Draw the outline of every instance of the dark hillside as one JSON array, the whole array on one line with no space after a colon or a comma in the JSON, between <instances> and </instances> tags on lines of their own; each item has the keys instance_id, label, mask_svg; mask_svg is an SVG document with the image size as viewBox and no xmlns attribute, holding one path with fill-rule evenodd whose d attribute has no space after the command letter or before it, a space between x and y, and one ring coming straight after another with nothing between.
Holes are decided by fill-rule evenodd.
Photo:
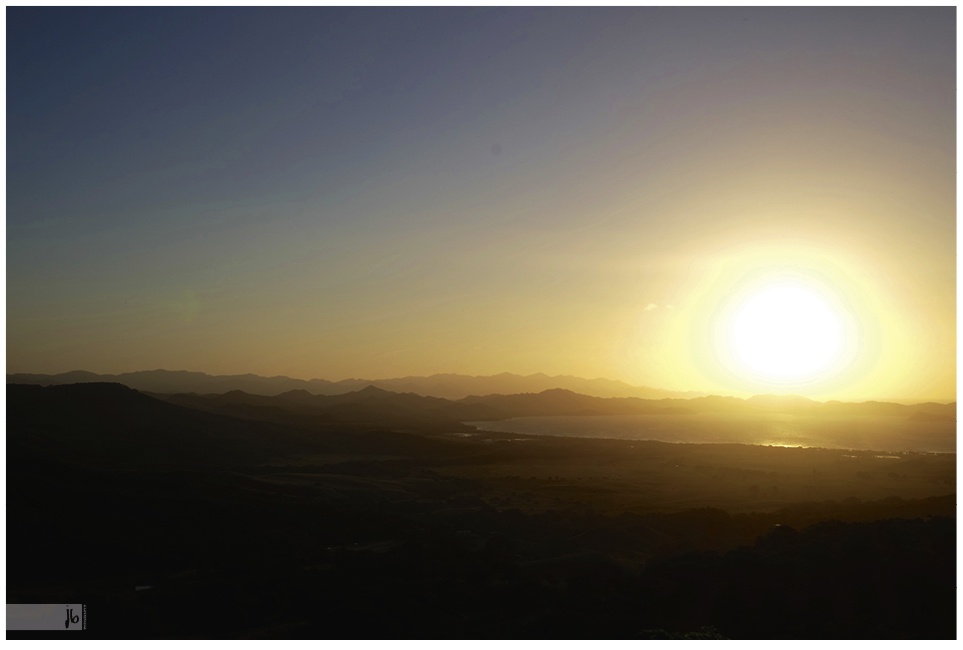
<instances>
[{"instance_id":1,"label":"dark hillside","mask_svg":"<svg viewBox=\"0 0 963 650\"><path fill-rule=\"evenodd\" d=\"M555 438L373 427L362 422L368 408L380 417L438 404L370 389L331 407L354 410L355 423L297 426L238 418L170 404L111 383L75 386L7 386L7 596L10 603L75 602L87 604L93 638L585 638L706 638L952 638L955 633L955 462L951 455L848 453L833 450ZM312 405L312 398L297 393L278 400L230 392L203 403L271 410L281 402Z\"/></svg>"},{"instance_id":2,"label":"dark hillside","mask_svg":"<svg viewBox=\"0 0 963 650\"><path fill-rule=\"evenodd\" d=\"M258 462L270 457L286 455L306 447L322 451L327 448L324 443L303 431L256 421L239 421L162 402L121 385L92 383L48 387L17 385L7 385L7 445L24 451L95 466L136 468L143 467L167 467L192 468L225 466Z\"/></svg>"}]
</instances>

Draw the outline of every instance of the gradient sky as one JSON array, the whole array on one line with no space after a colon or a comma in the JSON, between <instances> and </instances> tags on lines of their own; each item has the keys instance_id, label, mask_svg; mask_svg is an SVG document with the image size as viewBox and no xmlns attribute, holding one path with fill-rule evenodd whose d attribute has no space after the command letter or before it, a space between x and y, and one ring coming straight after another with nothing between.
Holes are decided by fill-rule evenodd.
<instances>
[{"instance_id":1,"label":"gradient sky","mask_svg":"<svg viewBox=\"0 0 963 650\"><path fill-rule=\"evenodd\" d=\"M821 399L954 398L956 389L956 134L955 7L935 8L807 8L443 9L359 8L233 9L7 8L7 371L51 373L80 369L107 374L157 368L331 378L514 372L600 376L664 388L724 393L793 392ZM712 340L719 316L754 279L782 273L806 276L837 302L855 334L843 366L807 385L767 386L727 366Z\"/></svg>"}]
</instances>

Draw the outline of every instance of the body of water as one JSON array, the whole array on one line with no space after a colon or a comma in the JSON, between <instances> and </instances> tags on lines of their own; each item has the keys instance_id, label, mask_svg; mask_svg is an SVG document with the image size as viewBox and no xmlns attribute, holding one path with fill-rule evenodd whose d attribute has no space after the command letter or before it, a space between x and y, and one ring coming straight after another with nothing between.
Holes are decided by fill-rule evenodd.
<instances>
[{"instance_id":1,"label":"body of water","mask_svg":"<svg viewBox=\"0 0 963 650\"><path fill-rule=\"evenodd\" d=\"M797 416L784 414L744 414L702 413L689 415L562 416L525 417L493 422L468 422L481 430L524 434L590 438L606 438L659 441L677 443L730 443L887 451L956 452L956 422L923 422L894 417L871 416L838 418Z\"/></svg>"}]
</instances>

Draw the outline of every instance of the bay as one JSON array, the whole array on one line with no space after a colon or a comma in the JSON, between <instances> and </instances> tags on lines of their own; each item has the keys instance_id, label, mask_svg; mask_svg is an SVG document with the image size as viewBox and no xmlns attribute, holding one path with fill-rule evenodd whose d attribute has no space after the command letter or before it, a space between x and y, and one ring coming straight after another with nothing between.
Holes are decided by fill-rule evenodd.
<instances>
[{"instance_id":1,"label":"bay","mask_svg":"<svg viewBox=\"0 0 963 650\"><path fill-rule=\"evenodd\" d=\"M605 438L683 443L730 443L795 447L937 453L956 453L956 421L931 422L907 420L899 417L867 416L832 418L771 413L751 414L701 413L678 415L545 416L515 418L501 421L467 422L480 430L521 434L589 438Z\"/></svg>"}]
</instances>

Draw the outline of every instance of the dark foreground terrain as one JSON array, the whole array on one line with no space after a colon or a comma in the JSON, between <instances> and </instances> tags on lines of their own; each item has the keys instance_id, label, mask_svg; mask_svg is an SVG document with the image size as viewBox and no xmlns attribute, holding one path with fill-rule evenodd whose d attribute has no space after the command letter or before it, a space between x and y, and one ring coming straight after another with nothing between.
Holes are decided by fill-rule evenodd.
<instances>
[{"instance_id":1,"label":"dark foreground terrain","mask_svg":"<svg viewBox=\"0 0 963 650\"><path fill-rule=\"evenodd\" d=\"M275 412L271 403L227 414L165 402L115 384L7 386L7 603L86 603L89 637L108 638L522 638L948 639L956 637L956 456L537 437L472 431L454 421L403 419L397 427L385 426L392 414L385 405L345 406L336 420Z\"/></svg>"}]
</instances>

